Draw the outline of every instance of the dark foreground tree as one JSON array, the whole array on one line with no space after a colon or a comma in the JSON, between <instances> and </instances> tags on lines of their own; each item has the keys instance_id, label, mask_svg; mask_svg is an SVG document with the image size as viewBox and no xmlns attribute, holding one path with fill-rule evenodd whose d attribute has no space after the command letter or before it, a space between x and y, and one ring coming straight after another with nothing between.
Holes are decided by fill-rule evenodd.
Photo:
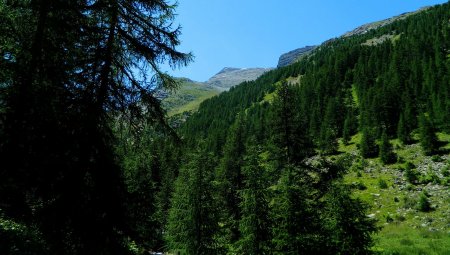
<instances>
[{"instance_id":1,"label":"dark foreground tree","mask_svg":"<svg viewBox=\"0 0 450 255\"><path fill-rule=\"evenodd\" d=\"M0 159L2 166L0 173L0 208L6 216L37 229L51 254L127 254L126 243L131 232L126 225L125 192L121 171L112 148L115 139L110 127L111 121L119 119L126 120L134 124L143 119L165 124L159 101L153 96L154 91L162 87L173 87L173 80L158 69L159 64L168 61L171 65L186 64L190 56L177 51L179 29L170 27L174 17L174 7L164 0L148 1L99 0L95 1L37 0L33 1L1 1L0 6L1 18L0 49L0 83L3 91L1 100L5 110L0 111ZM15 246L0 240L2 246Z\"/></svg>"}]
</instances>

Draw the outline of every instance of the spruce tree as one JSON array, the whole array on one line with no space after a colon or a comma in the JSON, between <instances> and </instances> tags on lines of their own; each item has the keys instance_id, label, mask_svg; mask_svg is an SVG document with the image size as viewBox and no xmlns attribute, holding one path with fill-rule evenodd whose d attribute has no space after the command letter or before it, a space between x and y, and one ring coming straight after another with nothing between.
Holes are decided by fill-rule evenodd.
<instances>
[{"instance_id":1,"label":"spruce tree","mask_svg":"<svg viewBox=\"0 0 450 255\"><path fill-rule=\"evenodd\" d=\"M392 145L389 140L387 135L386 130L384 130L382 135L381 140L379 147L379 156L383 164L387 164L392 163L395 159L395 155L393 151Z\"/></svg>"},{"instance_id":2,"label":"spruce tree","mask_svg":"<svg viewBox=\"0 0 450 255\"><path fill-rule=\"evenodd\" d=\"M404 119L404 115L402 114L401 113L397 127L397 137L403 144L407 144L411 142L411 137L405 122Z\"/></svg>"},{"instance_id":3,"label":"spruce tree","mask_svg":"<svg viewBox=\"0 0 450 255\"><path fill-rule=\"evenodd\" d=\"M378 154L378 148L375 142L375 140L374 131L368 128L365 128L364 130L363 128L361 140L359 146L360 152L363 157L366 158L376 157Z\"/></svg>"},{"instance_id":4,"label":"spruce tree","mask_svg":"<svg viewBox=\"0 0 450 255\"><path fill-rule=\"evenodd\" d=\"M338 144L337 143L337 137L338 133L337 126L337 116L339 113L338 109L337 104L334 99L329 99L327 104L324 118L322 122L320 139L320 143L319 141L321 151L325 154L331 154L336 152Z\"/></svg>"},{"instance_id":5,"label":"spruce tree","mask_svg":"<svg viewBox=\"0 0 450 255\"><path fill-rule=\"evenodd\" d=\"M341 183L334 183L330 188L325 200L323 222L323 229L325 233L324 240L321 240L322 245L317 249L321 251L314 254L371 254L371 250L373 242L372 236L377 230L376 221L367 217L367 212L368 206L358 199L352 198L350 189Z\"/></svg>"},{"instance_id":6,"label":"spruce tree","mask_svg":"<svg viewBox=\"0 0 450 255\"><path fill-rule=\"evenodd\" d=\"M239 193L243 186L242 178L243 180L242 168L244 164L244 157L245 153L244 138L245 140L243 117L239 115L230 130L224 148L223 157L217 170L216 181L218 185L220 206L224 208L222 211L222 219L226 242L231 245L239 239L239 223L241 216L240 208L241 198Z\"/></svg>"},{"instance_id":7,"label":"spruce tree","mask_svg":"<svg viewBox=\"0 0 450 255\"><path fill-rule=\"evenodd\" d=\"M352 124L351 121L352 121L347 115L347 117L344 122L343 132L343 136L342 141L344 145L348 145L349 141L350 141L352 132L351 128Z\"/></svg>"},{"instance_id":8,"label":"spruce tree","mask_svg":"<svg viewBox=\"0 0 450 255\"><path fill-rule=\"evenodd\" d=\"M240 206L242 215L239 223L239 227L241 234L239 241L237 243L237 250L239 254L250 254L254 255L259 254L271 254L270 242L271 238L270 230L271 226L268 207L269 203L267 174L261 164L259 156L260 150L257 148L250 148L248 154L245 159L245 165L243 169L244 182L244 186L241 192L241 202Z\"/></svg>"},{"instance_id":9,"label":"spruce tree","mask_svg":"<svg viewBox=\"0 0 450 255\"><path fill-rule=\"evenodd\" d=\"M283 169L283 173L277 184L273 200L271 204L271 214L273 222L272 234L273 236L272 241L274 250L274 254L301 254L310 251L308 247L308 237L312 236L313 231L311 217L311 206L308 201L309 196L308 192L312 191L307 183L305 178L306 170L301 168L290 166Z\"/></svg>"},{"instance_id":10,"label":"spruce tree","mask_svg":"<svg viewBox=\"0 0 450 255\"><path fill-rule=\"evenodd\" d=\"M427 115L423 114L422 113L419 117L419 131L420 143L425 154L427 155L431 155L437 152L439 147L438 139L437 138L435 129L433 126L433 124Z\"/></svg>"},{"instance_id":11,"label":"spruce tree","mask_svg":"<svg viewBox=\"0 0 450 255\"><path fill-rule=\"evenodd\" d=\"M189 162L180 170L180 174L175 183L175 188L171 202L171 207L169 211L168 222L166 237L168 248L172 251L180 250L185 252L190 255L208 255L217 253L217 242L215 238L218 232L218 208L213 197L214 186L213 185L213 170L215 166L212 155L202 150L188 154Z\"/></svg>"},{"instance_id":12,"label":"spruce tree","mask_svg":"<svg viewBox=\"0 0 450 255\"><path fill-rule=\"evenodd\" d=\"M276 152L278 159L281 164L298 164L307 156L312 154L313 148L312 143L306 128L306 118L305 114L299 111L297 98L295 96L295 86L287 84L287 81L283 81L277 84L276 92L272 107L271 123L272 129L272 140L276 147L281 152Z\"/></svg>"}]
</instances>

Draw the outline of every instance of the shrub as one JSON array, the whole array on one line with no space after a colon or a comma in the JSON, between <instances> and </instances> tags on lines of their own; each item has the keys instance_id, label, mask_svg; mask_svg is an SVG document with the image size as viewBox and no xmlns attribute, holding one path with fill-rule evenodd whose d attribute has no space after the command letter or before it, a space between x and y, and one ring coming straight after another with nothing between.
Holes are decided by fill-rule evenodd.
<instances>
[{"instance_id":1,"label":"shrub","mask_svg":"<svg viewBox=\"0 0 450 255\"><path fill-rule=\"evenodd\" d=\"M414 169L406 168L405 171L405 176L408 182L413 183L417 182L418 178L419 180L420 174Z\"/></svg>"},{"instance_id":2,"label":"shrub","mask_svg":"<svg viewBox=\"0 0 450 255\"><path fill-rule=\"evenodd\" d=\"M389 215L390 214L386 215L386 222L389 223L393 222L395 220Z\"/></svg>"},{"instance_id":3,"label":"shrub","mask_svg":"<svg viewBox=\"0 0 450 255\"><path fill-rule=\"evenodd\" d=\"M358 182L357 185L358 190L365 190L368 188L363 184L365 183Z\"/></svg>"},{"instance_id":4,"label":"shrub","mask_svg":"<svg viewBox=\"0 0 450 255\"><path fill-rule=\"evenodd\" d=\"M382 189L387 189L388 187L388 186L387 182L383 179L379 179L378 184L379 188Z\"/></svg>"},{"instance_id":5,"label":"shrub","mask_svg":"<svg viewBox=\"0 0 450 255\"><path fill-rule=\"evenodd\" d=\"M399 222L402 222L406 220L406 217L402 215L398 214L395 215L395 220Z\"/></svg>"},{"instance_id":6,"label":"shrub","mask_svg":"<svg viewBox=\"0 0 450 255\"><path fill-rule=\"evenodd\" d=\"M450 173L449 166L444 167L441 171L441 174L445 177L450 177Z\"/></svg>"},{"instance_id":7,"label":"shrub","mask_svg":"<svg viewBox=\"0 0 450 255\"><path fill-rule=\"evenodd\" d=\"M367 188L365 184L361 182L357 181L359 182L353 182L351 186L354 189L362 190L366 190Z\"/></svg>"},{"instance_id":8,"label":"shrub","mask_svg":"<svg viewBox=\"0 0 450 255\"><path fill-rule=\"evenodd\" d=\"M417 204L417 199L413 198L415 197L410 197L407 196L403 197L404 207L405 208L412 208L416 206Z\"/></svg>"},{"instance_id":9,"label":"shrub","mask_svg":"<svg viewBox=\"0 0 450 255\"><path fill-rule=\"evenodd\" d=\"M421 183L425 184L432 183L436 184L440 183L440 179L437 175L436 173L429 169L426 175L421 177L420 180Z\"/></svg>"},{"instance_id":10,"label":"shrub","mask_svg":"<svg viewBox=\"0 0 450 255\"><path fill-rule=\"evenodd\" d=\"M433 162L441 162L444 160L438 155L433 155L431 159L432 159Z\"/></svg>"},{"instance_id":11,"label":"shrub","mask_svg":"<svg viewBox=\"0 0 450 255\"><path fill-rule=\"evenodd\" d=\"M441 185L443 185L450 186L450 177L445 177L447 178L443 178L441 181Z\"/></svg>"},{"instance_id":12,"label":"shrub","mask_svg":"<svg viewBox=\"0 0 450 255\"><path fill-rule=\"evenodd\" d=\"M435 184L440 184L441 180L441 179L437 174L437 173L431 166L431 164L428 168L428 170L427 174L431 180L432 183Z\"/></svg>"},{"instance_id":13,"label":"shrub","mask_svg":"<svg viewBox=\"0 0 450 255\"><path fill-rule=\"evenodd\" d=\"M405 170L409 170L417 168L416 167L413 163L409 162L406 162L405 166Z\"/></svg>"},{"instance_id":14,"label":"shrub","mask_svg":"<svg viewBox=\"0 0 450 255\"><path fill-rule=\"evenodd\" d=\"M431 211L431 205L427 195L424 191L420 196L419 199L417 206L418 211L427 212Z\"/></svg>"}]
</instances>

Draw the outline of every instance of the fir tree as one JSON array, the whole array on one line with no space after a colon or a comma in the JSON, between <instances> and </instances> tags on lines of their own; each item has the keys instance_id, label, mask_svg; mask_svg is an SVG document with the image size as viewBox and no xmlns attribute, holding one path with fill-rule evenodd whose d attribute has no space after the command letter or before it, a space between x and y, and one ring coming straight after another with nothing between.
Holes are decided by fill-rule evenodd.
<instances>
[{"instance_id":1,"label":"fir tree","mask_svg":"<svg viewBox=\"0 0 450 255\"><path fill-rule=\"evenodd\" d=\"M268 207L269 199L267 190L268 186L267 177L261 164L259 157L260 151L256 148L250 148L248 155L245 159L246 163L243 169L244 181L244 186L241 192L241 198L242 200L240 205L242 216L239 223L241 235L240 239L237 244L237 249L240 254L250 254L254 255L261 254L271 254L270 243L271 238L270 231L271 226Z\"/></svg>"},{"instance_id":2,"label":"fir tree","mask_svg":"<svg viewBox=\"0 0 450 255\"><path fill-rule=\"evenodd\" d=\"M326 233L321 247L319 247L320 252L316 254L371 254L371 248L373 241L371 235L377 231L376 222L366 216L368 206L358 199L352 198L350 190L345 186L338 183L334 183L326 197L325 214L323 226Z\"/></svg>"},{"instance_id":3,"label":"fir tree","mask_svg":"<svg viewBox=\"0 0 450 255\"><path fill-rule=\"evenodd\" d=\"M370 130L366 128L362 131L362 135L359 147L361 155L365 158L377 157L378 153L378 148L375 142L374 131Z\"/></svg>"},{"instance_id":4,"label":"fir tree","mask_svg":"<svg viewBox=\"0 0 450 255\"><path fill-rule=\"evenodd\" d=\"M437 152L439 146L437 137L435 133L435 130L431 121L427 115L423 114L419 116L419 127L420 143L425 154L427 155L431 155Z\"/></svg>"},{"instance_id":5,"label":"fir tree","mask_svg":"<svg viewBox=\"0 0 450 255\"><path fill-rule=\"evenodd\" d=\"M312 143L306 129L306 119L303 113L298 110L298 103L295 96L295 87L290 85L285 81L283 81L278 84L273 104L271 120L272 128L272 138L275 145L282 153L275 153L278 157L279 162L283 165L286 164L299 164L304 158L312 153Z\"/></svg>"},{"instance_id":6,"label":"fir tree","mask_svg":"<svg viewBox=\"0 0 450 255\"><path fill-rule=\"evenodd\" d=\"M384 130L382 135L380 144L379 149L379 156L383 164L387 164L392 163L395 159L395 155L393 152L392 144L390 142L387 135L386 130Z\"/></svg>"},{"instance_id":7,"label":"fir tree","mask_svg":"<svg viewBox=\"0 0 450 255\"><path fill-rule=\"evenodd\" d=\"M222 160L218 168L218 173L216 177L216 180L218 184L220 201L223 201L222 220L225 223L223 227L226 234L225 238L229 244L232 244L239 239L239 223L241 215L240 208L241 198L239 194L240 190L243 188L242 177L242 168L244 164L245 147L244 144L244 125L242 117L238 116L234 124L230 129L224 149Z\"/></svg>"},{"instance_id":8,"label":"fir tree","mask_svg":"<svg viewBox=\"0 0 450 255\"><path fill-rule=\"evenodd\" d=\"M213 184L213 170L215 166L212 155L202 151L196 151L198 152L189 154L189 162L180 170L180 174L175 184L175 188L169 212L168 224L166 236L167 243L169 248L174 251L181 250L193 255L196 254L203 255L216 254L218 247L215 239L218 229L218 209L212 193L214 189Z\"/></svg>"},{"instance_id":9,"label":"fir tree","mask_svg":"<svg viewBox=\"0 0 450 255\"><path fill-rule=\"evenodd\" d=\"M344 145L348 145L349 141L350 141L352 132L351 128L352 124L351 122L352 120L347 116L344 122L343 132L343 136L342 140Z\"/></svg>"},{"instance_id":10,"label":"fir tree","mask_svg":"<svg viewBox=\"0 0 450 255\"><path fill-rule=\"evenodd\" d=\"M320 141L320 148L324 154L330 154L334 153L337 149L337 137L338 133L337 116L339 113L336 101L333 99L329 99L326 108L325 115L322 122Z\"/></svg>"},{"instance_id":11,"label":"fir tree","mask_svg":"<svg viewBox=\"0 0 450 255\"><path fill-rule=\"evenodd\" d=\"M273 234L272 242L274 247L274 254L301 254L309 251L308 236L312 235L313 228L311 226L314 221L310 221L312 217L310 204L308 202L309 185L305 181L306 170L288 165L283 171L284 171L276 187L276 191L271 207L271 213L273 221L273 226L272 230Z\"/></svg>"},{"instance_id":12,"label":"fir tree","mask_svg":"<svg viewBox=\"0 0 450 255\"><path fill-rule=\"evenodd\" d=\"M401 114L399 120L397 127L397 137L403 144L407 144L411 142L411 137L407 127L404 120L403 114Z\"/></svg>"}]
</instances>

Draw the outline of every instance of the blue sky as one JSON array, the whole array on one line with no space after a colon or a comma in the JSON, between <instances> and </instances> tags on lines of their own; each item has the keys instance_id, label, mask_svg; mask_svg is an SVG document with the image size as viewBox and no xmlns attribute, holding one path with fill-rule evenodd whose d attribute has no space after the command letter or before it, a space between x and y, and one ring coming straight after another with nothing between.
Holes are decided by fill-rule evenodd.
<instances>
[{"instance_id":1,"label":"blue sky","mask_svg":"<svg viewBox=\"0 0 450 255\"><path fill-rule=\"evenodd\" d=\"M331 38L336 37L363 24L391 17L406 12L416 10L421 7L448 2L441 0L312 0L307 1L303 0L178 0L179 4L175 23L182 26L181 44L178 49L185 52L192 52L196 59L186 67L173 71L169 69L169 73L177 77L185 77L198 81L205 81L224 67L276 67L279 55L291 50L308 45L315 45Z\"/></svg>"}]
</instances>

